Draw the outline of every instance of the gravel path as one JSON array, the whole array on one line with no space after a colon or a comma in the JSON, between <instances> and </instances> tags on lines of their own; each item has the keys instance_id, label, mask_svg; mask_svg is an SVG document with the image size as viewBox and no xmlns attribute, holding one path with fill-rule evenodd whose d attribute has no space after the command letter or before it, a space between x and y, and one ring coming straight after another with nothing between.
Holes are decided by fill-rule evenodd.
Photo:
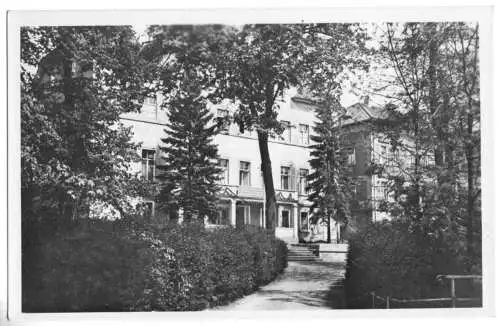
<instances>
[{"instance_id":1,"label":"gravel path","mask_svg":"<svg viewBox=\"0 0 500 326\"><path fill-rule=\"evenodd\" d=\"M341 283L344 276L345 266L343 263L339 263L319 262L289 262L285 272L274 281L250 295L240 299L226 306L219 307L214 310L225 310L229 311L236 310L300 310L335 309L344 308L343 291Z\"/></svg>"}]
</instances>

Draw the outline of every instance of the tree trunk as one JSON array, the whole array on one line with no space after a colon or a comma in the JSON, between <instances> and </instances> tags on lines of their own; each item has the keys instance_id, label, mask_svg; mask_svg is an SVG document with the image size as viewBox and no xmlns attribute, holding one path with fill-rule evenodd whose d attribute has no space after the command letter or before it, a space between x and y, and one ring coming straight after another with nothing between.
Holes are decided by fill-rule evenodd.
<instances>
[{"instance_id":1,"label":"tree trunk","mask_svg":"<svg viewBox=\"0 0 500 326\"><path fill-rule=\"evenodd\" d=\"M262 131L258 131L258 135L259 147L261 159L261 169L263 176L265 190L266 202L266 229L274 230L276 226L277 216L277 206L272 173L272 169L268 145L268 136L267 132Z\"/></svg>"},{"instance_id":2,"label":"tree trunk","mask_svg":"<svg viewBox=\"0 0 500 326\"><path fill-rule=\"evenodd\" d=\"M473 157L474 156L473 149L472 141L470 139L467 143L466 148L467 174L467 231L466 235L467 241L467 255L469 258L469 272L473 265L472 261L474 256L474 245L473 247L474 235L473 229L474 223L474 179L475 177ZM473 128L473 117L471 112L472 110L472 105L469 105L469 109L467 125L467 131L470 138L472 138Z\"/></svg>"},{"instance_id":3,"label":"tree trunk","mask_svg":"<svg viewBox=\"0 0 500 326\"><path fill-rule=\"evenodd\" d=\"M327 243L331 243L331 217L332 216L328 215L327 220Z\"/></svg>"},{"instance_id":4,"label":"tree trunk","mask_svg":"<svg viewBox=\"0 0 500 326\"><path fill-rule=\"evenodd\" d=\"M443 165L443 141L444 137L440 123L440 119L441 113L437 114L438 107L437 84L437 71L436 67L438 62L438 43L436 39L436 23L430 23L430 37L431 37L429 45L429 67L428 71L429 85L429 107L432 118L432 126L438 138L435 143L434 154L434 159L436 167L441 168ZM441 184L445 181L441 178L437 181Z\"/></svg>"}]
</instances>

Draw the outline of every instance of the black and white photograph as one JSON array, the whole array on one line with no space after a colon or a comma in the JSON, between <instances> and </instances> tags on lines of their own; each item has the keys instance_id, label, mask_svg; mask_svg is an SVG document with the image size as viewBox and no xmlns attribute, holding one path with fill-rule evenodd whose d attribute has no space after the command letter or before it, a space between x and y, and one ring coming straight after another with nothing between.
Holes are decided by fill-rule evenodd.
<instances>
[{"instance_id":1,"label":"black and white photograph","mask_svg":"<svg viewBox=\"0 0 500 326\"><path fill-rule=\"evenodd\" d=\"M475 14L466 19L404 19L315 20L298 16L284 20L224 19L224 12L201 22L135 18L134 10L125 22L95 23L79 19L72 23L21 23L16 24L16 56L9 56L9 85L20 101L9 102L9 160L16 169L9 171L9 223L19 225L17 285L18 311L21 315L56 313L206 312L319 311L415 311L474 311L485 307L485 244L489 216L483 215L484 115L492 100L484 94L482 58L491 58L484 44L492 41L488 25Z\"/></svg>"}]
</instances>

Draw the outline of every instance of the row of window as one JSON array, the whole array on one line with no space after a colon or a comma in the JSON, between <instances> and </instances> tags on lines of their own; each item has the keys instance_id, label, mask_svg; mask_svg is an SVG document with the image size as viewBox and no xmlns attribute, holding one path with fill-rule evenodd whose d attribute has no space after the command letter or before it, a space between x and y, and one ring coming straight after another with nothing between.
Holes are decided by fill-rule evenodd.
<instances>
[{"instance_id":1,"label":"row of window","mask_svg":"<svg viewBox=\"0 0 500 326\"><path fill-rule=\"evenodd\" d=\"M209 219L209 224L222 225L230 225L230 216L229 207L225 206L219 206L217 212L217 214L213 217ZM294 222L292 216L291 210L287 208L282 208L280 212L278 222L278 226L284 228L294 228ZM301 231L309 231L309 215L308 211L300 211L299 220L299 226ZM250 206L238 206L239 213L243 215L242 222L245 224L251 224L250 210ZM263 226L264 222L265 221L261 220L260 222ZM262 217L262 210L261 215Z\"/></svg>"},{"instance_id":2,"label":"row of window","mask_svg":"<svg viewBox=\"0 0 500 326\"><path fill-rule=\"evenodd\" d=\"M225 109L217 109L217 117L222 119L222 127L221 132L224 134L229 134L229 129L231 124L229 118L229 110ZM299 136L298 140L299 144L304 145L309 145L310 139L309 125L305 124L299 124L298 126ZM281 124L284 129L283 133L277 137L279 141L282 141L288 143L292 143L291 131L292 127L290 121L281 120ZM270 139L274 140L276 139L276 135L270 133Z\"/></svg>"},{"instance_id":3,"label":"row of window","mask_svg":"<svg viewBox=\"0 0 500 326\"><path fill-rule=\"evenodd\" d=\"M384 164L395 165L400 164L397 162L406 162L406 164L415 164L416 159L413 154L408 151L401 151L397 150L393 151L390 145L380 145L380 152L378 155L378 164ZM433 165L433 158L431 154L427 154L422 156L420 159L419 165L426 167Z\"/></svg>"},{"instance_id":4,"label":"row of window","mask_svg":"<svg viewBox=\"0 0 500 326\"><path fill-rule=\"evenodd\" d=\"M251 186L251 168L250 162L244 161L239 161L239 186ZM292 181L291 168L288 166L280 166L280 190L295 190ZM221 174L220 183L226 185L230 184L229 175L229 159L219 159L218 165L222 170ZM301 194L306 194L307 178L308 173L308 169L299 169L299 190Z\"/></svg>"},{"instance_id":5,"label":"row of window","mask_svg":"<svg viewBox=\"0 0 500 326\"><path fill-rule=\"evenodd\" d=\"M142 149L142 175L144 179L153 181L155 176L155 150ZM239 161L239 177L238 184L241 186L251 186L251 163L247 161ZM291 168L288 166L280 166L280 190L295 190L292 181ZM229 159L218 159L218 165L222 171L220 177L220 183L226 185L230 185L229 170ZM299 190L301 194L306 194L307 179L308 171L307 169L299 169Z\"/></svg>"}]
</instances>

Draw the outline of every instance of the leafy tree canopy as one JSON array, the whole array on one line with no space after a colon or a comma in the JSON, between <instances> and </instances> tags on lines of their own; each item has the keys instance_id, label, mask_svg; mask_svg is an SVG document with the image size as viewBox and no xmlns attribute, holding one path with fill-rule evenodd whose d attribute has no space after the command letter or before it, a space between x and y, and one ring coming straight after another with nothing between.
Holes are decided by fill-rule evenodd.
<instances>
[{"instance_id":1,"label":"leafy tree canopy","mask_svg":"<svg viewBox=\"0 0 500 326\"><path fill-rule=\"evenodd\" d=\"M88 211L91 202L104 201L123 213L132 208L126 199L143 191L141 183L130 174L130 164L138 160L137 145L132 143L130 130L119 124L120 113L139 110L142 99L143 80L139 56L140 44L136 41L133 30L129 27L94 26L90 27L61 27L26 27L21 30L22 104L21 110L22 122L22 176L23 210L26 214L37 217L44 215L75 217Z\"/></svg>"}]
</instances>

